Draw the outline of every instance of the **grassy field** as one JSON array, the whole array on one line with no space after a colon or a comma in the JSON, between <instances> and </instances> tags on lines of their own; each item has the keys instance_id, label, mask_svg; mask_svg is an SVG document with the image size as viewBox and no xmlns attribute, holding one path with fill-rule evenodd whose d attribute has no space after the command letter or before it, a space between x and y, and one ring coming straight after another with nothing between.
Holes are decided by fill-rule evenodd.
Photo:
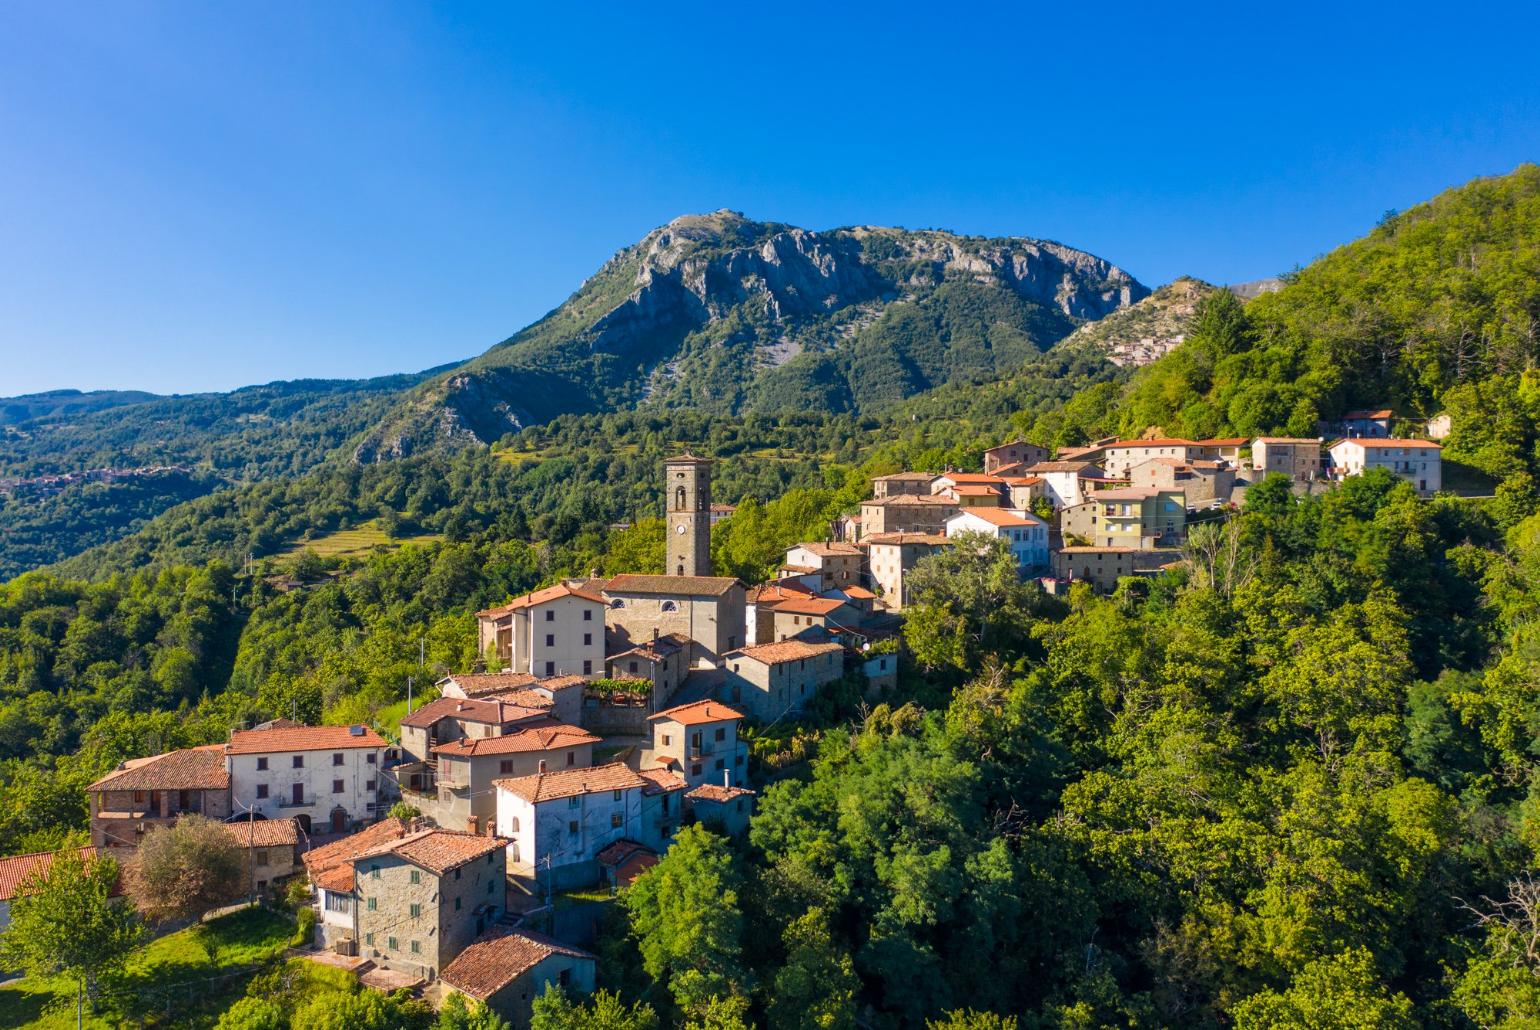
<instances>
[{"instance_id":1,"label":"grassy field","mask_svg":"<svg viewBox=\"0 0 1540 1030\"><path fill-rule=\"evenodd\" d=\"M407 712L407 701L403 699L388 706L380 708L375 714L375 721L380 730L392 739L400 741L400 722ZM438 696L437 688L427 686L414 691L413 704L414 711Z\"/></svg>"},{"instance_id":2,"label":"grassy field","mask_svg":"<svg viewBox=\"0 0 1540 1030\"><path fill-rule=\"evenodd\" d=\"M172 933L141 947L130 959L121 983L113 985L109 1011L88 1015L86 1026L107 1028L132 1023L168 1027L206 1026L233 1001L243 995L256 966L281 956L295 930L291 917L261 907L227 915L203 925ZM39 980L29 979L0 989L0 1027L66 1028L75 1026L75 985L61 979Z\"/></svg>"},{"instance_id":3,"label":"grassy field","mask_svg":"<svg viewBox=\"0 0 1540 1030\"><path fill-rule=\"evenodd\" d=\"M281 553L278 557L293 557L305 550L310 550L322 557L350 558L367 556L377 547L395 549L407 544L426 544L440 540L441 536L434 534L426 534L391 540L372 520L357 528L337 531L308 541L300 541Z\"/></svg>"}]
</instances>

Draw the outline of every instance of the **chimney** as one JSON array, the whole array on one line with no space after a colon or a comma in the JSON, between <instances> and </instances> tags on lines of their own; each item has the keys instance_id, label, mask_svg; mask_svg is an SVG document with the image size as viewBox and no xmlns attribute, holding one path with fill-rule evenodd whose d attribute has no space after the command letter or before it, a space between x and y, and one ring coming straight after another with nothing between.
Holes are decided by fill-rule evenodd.
<instances>
[{"instance_id":1,"label":"chimney","mask_svg":"<svg viewBox=\"0 0 1540 1030\"><path fill-rule=\"evenodd\" d=\"M724 787L731 787L731 770L727 768L724 768L723 773L723 783Z\"/></svg>"},{"instance_id":2,"label":"chimney","mask_svg":"<svg viewBox=\"0 0 1540 1030\"><path fill-rule=\"evenodd\" d=\"M655 643L659 638L659 628L656 626L652 626L652 639Z\"/></svg>"},{"instance_id":3,"label":"chimney","mask_svg":"<svg viewBox=\"0 0 1540 1030\"><path fill-rule=\"evenodd\" d=\"M546 760L542 759L538 761L538 774L544 775L547 770L547 765Z\"/></svg>"}]
</instances>

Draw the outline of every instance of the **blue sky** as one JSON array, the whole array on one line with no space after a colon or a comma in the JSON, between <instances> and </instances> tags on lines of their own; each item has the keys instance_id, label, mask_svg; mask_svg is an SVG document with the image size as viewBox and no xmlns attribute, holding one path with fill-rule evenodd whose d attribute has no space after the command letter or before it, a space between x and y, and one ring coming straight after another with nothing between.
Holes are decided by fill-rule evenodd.
<instances>
[{"instance_id":1,"label":"blue sky","mask_svg":"<svg viewBox=\"0 0 1540 1030\"><path fill-rule=\"evenodd\" d=\"M1529 5L1396 6L1393 18L1334 5L1255 8L1096 4L680 4L571 5L323 3L77 5L23 0L0 6L0 395L63 387L196 391L295 377L357 377L423 368L476 354L554 307L610 254L678 214L726 207L815 229L869 222L1053 238L1109 258L1152 286L1184 273L1229 283L1277 273L1362 233L1388 208L1405 208L1449 186L1540 158L1540 83L1530 50L1540 17Z\"/></svg>"}]
</instances>

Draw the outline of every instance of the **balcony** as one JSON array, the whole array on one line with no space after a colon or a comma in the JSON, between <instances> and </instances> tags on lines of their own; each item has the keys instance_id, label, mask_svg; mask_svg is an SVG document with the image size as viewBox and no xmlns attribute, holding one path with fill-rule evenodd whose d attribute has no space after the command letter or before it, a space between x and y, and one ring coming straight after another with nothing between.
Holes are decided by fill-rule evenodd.
<instances>
[{"instance_id":1,"label":"balcony","mask_svg":"<svg viewBox=\"0 0 1540 1030\"><path fill-rule=\"evenodd\" d=\"M278 809L294 809L314 807L317 803L316 798L308 798L297 801L291 798L281 799L277 802Z\"/></svg>"}]
</instances>

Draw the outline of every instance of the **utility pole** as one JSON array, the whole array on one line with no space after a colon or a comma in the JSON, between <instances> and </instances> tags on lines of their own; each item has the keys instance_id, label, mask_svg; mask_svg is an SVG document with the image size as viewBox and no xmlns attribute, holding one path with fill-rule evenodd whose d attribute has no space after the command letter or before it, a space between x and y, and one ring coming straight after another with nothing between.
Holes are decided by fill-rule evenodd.
<instances>
[{"instance_id":1,"label":"utility pole","mask_svg":"<svg viewBox=\"0 0 1540 1030\"><path fill-rule=\"evenodd\" d=\"M420 668L425 667L425 635L420 638L420 653L419 666Z\"/></svg>"},{"instance_id":2,"label":"utility pole","mask_svg":"<svg viewBox=\"0 0 1540 1030\"><path fill-rule=\"evenodd\" d=\"M254 823L255 807L243 804L232 792L232 802L240 809L248 813L248 852L246 858L250 874L249 897L249 902L255 905L256 897L256 877L254 843Z\"/></svg>"},{"instance_id":3,"label":"utility pole","mask_svg":"<svg viewBox=\"0 0 1540 1030\"><path fill-rule=\"evenodd\" d=\"M407 714L410 715L413 709L413 681L410 675L407 679L407 691L408 695L407 702Z\"/></svg>"}]
</instances>

